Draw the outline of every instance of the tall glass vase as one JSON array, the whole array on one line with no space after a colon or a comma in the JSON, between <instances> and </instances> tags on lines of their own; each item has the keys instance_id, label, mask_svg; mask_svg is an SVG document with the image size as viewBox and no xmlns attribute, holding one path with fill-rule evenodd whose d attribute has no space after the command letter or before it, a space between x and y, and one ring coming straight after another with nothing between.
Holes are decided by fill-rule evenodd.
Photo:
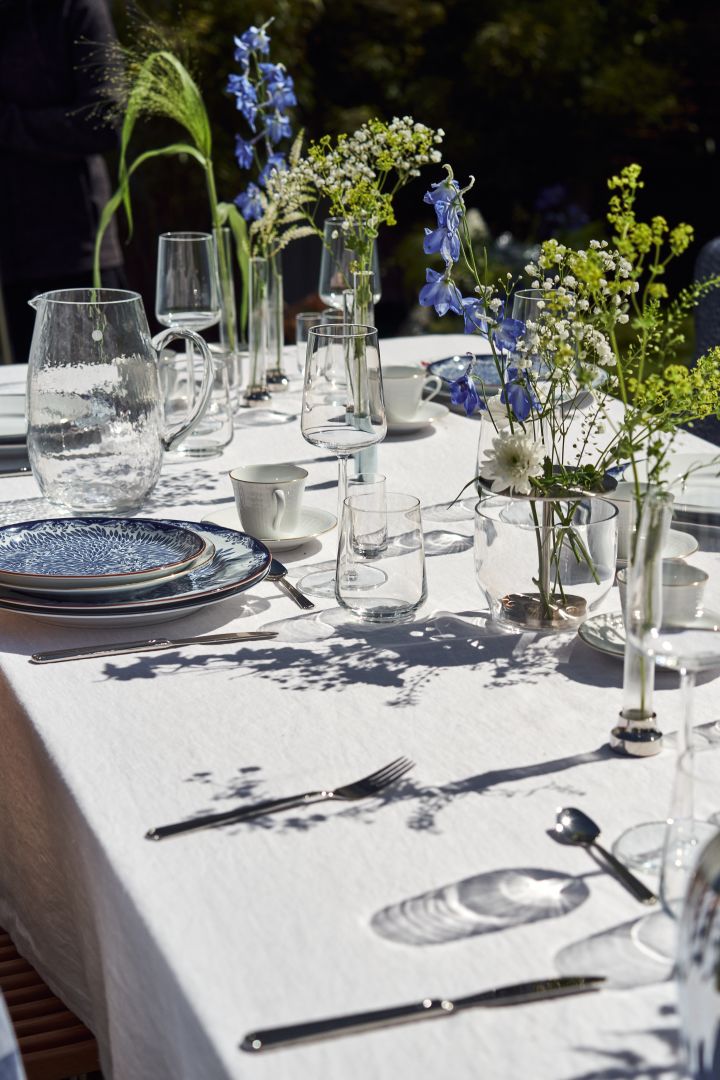
<instances>
[{"instance_id":1,"label":"tall glass vase","mask_svg":"<svg viewBox=\"0 0 720 1080\"><path fill-rule=\"evenodd\" d=\"M610 733L609 745L615 752L638 757L651 756L660 752L663 744L662 734L657 728L653 702L655 675L655 661L635 645L632 639L637 626L632 626L632 620L639 624L645 615L627 605L625 616L626 641L624 657L622 706L617 724ZM631 499L629 505L630 523L628 545L628 572L632 573L636 552L637 524L639 509L635 499Z\"/></svg>"},{"instance_id":2,"label":"tall glass vase","mask_svg":"<svg viewBox=\"0 0 720 1080\"><path fill-rule=\"evenodd\" d=\"M358 270L352 272L352 289L346 290L344 308L345 322L374 327L375 323L374 305L375 285L375 274L373 270ZM363 476L378 473L378 457L377 444L358 450L354 457L356 475Z\"/></svg>"},{"instance_id":3,"label":"tall glass vase","mask_svg":"<svg viewBox=\"0 0 720 1080\"><path fill-rule=\"evenodd\" d=\"M237 315L233 268L232 234L229 227L213 228L218 260L221 303L221 318L219 326L220 350L226 365L232 404L236 405L242 384L241 362L239 349Z\"/></svg>"},{"instance_id":4,"label":"tall glass vase","mask_svg":"<svg viewBox=\"0 0 720 1080\"><path fill-rule=\"evenodd\" d=\"M270 316L270 261L267 257L250 257L248 327L249 366L248 381L243 396L243 406L248 407L263 406L271 400L271 394L268 388L267 379Z\"/></svg>"},{"instance_id":5,"label":"tall glass vase","mask_svg":"<svg viewBox=\"0 0 720 1080\"><path fill-rule=\"evenodd\" d=\"M284 299L281 255L279 253L269 258L268 287L268 364L266 375L267 384L273 392L287 390L289 385L289 379L284 369L283 358L284 336Z\"/></svg>"}]
</instances>

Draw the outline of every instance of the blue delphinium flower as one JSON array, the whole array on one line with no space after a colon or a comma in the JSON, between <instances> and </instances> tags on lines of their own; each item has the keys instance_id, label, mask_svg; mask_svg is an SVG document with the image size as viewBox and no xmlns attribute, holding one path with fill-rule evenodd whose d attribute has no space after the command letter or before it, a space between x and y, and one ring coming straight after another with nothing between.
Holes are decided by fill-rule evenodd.
<instances>
[{"instance_id":1,"label":"blue delphinium flower","mask_svg":"<svg viewBox=\"0 0 720 1080\"><path fill-rule=\"evenodd\" d=\"M457 262L460 255L460 243L459 234L439 225L434 231L425 227L425 236L423 249L426 254L440 254L447 264Z\"/></svg>"},{"instance_id":2,"label":"blue delphinium flower","mask_svg":"<svg viewBox=\"0 0 720 1080\"><path fill-rule=\"evenodd\" d=\"M501 351L514 352L517 346L517 342L525 333L526 327L523 321L510 318L500 319L494 329L493 340L495 344Z\"/></svg>"},{"instance_id":3,"label":"blue delphinium flower","mask_svg":"<svg viewBox=\"0 0 720 1080\"><path fill-rule=\"evenodd\" d=\"M478 393L477 388L470 374L471 367L469 365L467 371L450 385L450 394L452 403L456 405L463 405L468 416L472 415L476 408L486 410L486 404Z\"/></svg>"},{"instance_id":4,"label":"blue delphinium flower","mask_svg":"<svg viewBox=\"0 0 720 1080\"><path fill-rule=\"evenodd\" d=\"M287 116L276 111L272 116L268 117L266 123L265 134L269 142L275 144L283 139L291 136L292 130L289 119Z\"/></svg>"},{"instance_id":5,"label":"blue delphinium flower","mask_svg":"<svg viewBox=\"0 0 720 1080\"><path fill-rule=\"evenodd\" d=\"M488 327L485 306L482 300L476 297L462 298L462 312L464 320L464 333L480 333L487 337Z\"/></svg>"},{"instance_id":6,"label":"blue delphinium flower","mask_svg":"<svg viewBox=\"0 0 720 1080\"><path fill-rule=\"evenodd\" d=\"M237 206L245 220L249 222L260 219L263 214L263 208L260 200L261 194L260 188L255 184L250 182L245 191L239 194L234 200L236 206Z\"/></svg>"},{"instance_id":7,"label":"blue delphinium flower","mask_svg":"<svg viewBox=\"0 0 720 1080\"><path fill-rule=\"evenodd\" d=\"M236 107L242 114L247 121L253 132L255 131L255 121L258 110L257 92L255 87L247 76L231 75L228 80L227 90L236 97Z\"/></svg>"},{"instance_id":8,"label":"blue delphinium flower","mask_svg":"<svg viewBox=\"0 0 720 1080\"><path fill-rule=\"evenodd\" d=\"M264 26L260 27L251 26L240 36L240 41L247 46L250 51L254 51L266 55L269 53L270 45L270 37L266 32Z\"/></svg>"},{"instance_id":9,"label":"blue delphinium flower","mask_svg":"<svg viewBox=\"0 0 720 1080\"><path fill-rule=\"evenodd\" d=\"M507 371L508 380L501 392L500 399L503 404L509 404L515 417L523 423L533 410L540 411L541 407L540 401L535 394L527 372L521 370L513 366L508 366Z\"/></svg>"},{"instance_id":10,"label":"blue delphinium flower","mask_svg":"<svg viewBox=\"0 0 720 1080\"><path fill-rule=\"evenodd\" d=\"M246 220L253 221L262 217L261 188L265 187L272 173L287 168L286 157L275 149L278 143L292 136L291 122L285 110L297 105L293 80L282 65L261 60L260 56L268 56L270 49L270 37L266 31L272 19L259 27L251 26L239 36L234 37L234 58L242 67L242 74L233 73L228 76L227 91L235 97L237 107L247 122L253 134L251 140L236 135L235 154L240 169L252 169L256 162L260 171L256 183L250 183L244 192L237 196L235 202ZM265 160L264 165L258 155L261 149Z\"/></svg>"},{"instance_id":11,"label":"blue delphinium flower","mask_svg":"<svg viewBox=\"0 0 720 1080\"><path fill-rule=\"evenodd\" d=\"M243 139L240 135L236 135L235 140L235 156L238 164L241 169L250 169L254 161L254 144Z\"/></svg>"},{"instance_id":12,"label":"blue delphinium flower","mask_svg":"<svg viewBox=\"0 0 720 1080\"><path fill-rule=\"evenodd\" d=\"M285 158L282 154L274 153L269 156L265 165L259 174L258 181L261 187L265 187L268 179L272 172L285 170L288 166Z\"/></svg>"},{"instance_id":13,"label":"blue delphinium flower","mask_svg":"<svg viewBox=\"0 0 720 1080\"><path fill-rule=\"evenodd\" d=\"M275 109L281 111L297 105L297 101L294 89L294 82L292 78L285 70L282 64L263 63L259 65L265 81L269 105Z\"/></svg>"},{"instance_id":14,"label":"blue delphinium flower","mask_svg":"<svg viewBox=\"0 0 720 1080\"><path fill-rule=\"evenodd\" d=\"M235 43L234 57L235 61L243 66L246 71L249 64L251 51L248 45L240 37L234 36L234 45Z\"/></svg>"},{"instance_id":15,"label":"blue delphinium flower","mask_svg":"<svg viewBox=\"0 0 720 1080\"><path fill-rule=\"evenodd\" d=\"M458 314L462 314L462 298L457 288L450 277L448 271L444 274L427 267L426 272L426 285L420 290L419 301L422 306L434 306L438 315L443 316L450 310Z\"/></svg>"}]
</instances>

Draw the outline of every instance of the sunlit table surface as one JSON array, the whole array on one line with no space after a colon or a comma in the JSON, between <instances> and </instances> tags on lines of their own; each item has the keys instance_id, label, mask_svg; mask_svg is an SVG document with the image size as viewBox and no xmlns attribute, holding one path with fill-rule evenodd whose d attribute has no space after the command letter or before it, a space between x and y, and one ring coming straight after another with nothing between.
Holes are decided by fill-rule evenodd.
<instances>
[{"instance_id":1,"label":"sunlit table surface","mask_svg":"<svg viewBox=\"0 0 720 1080\"><path fill-rule=\"evenodd\" d=\"M423 500L429 599L413 623L380 629L352 622L327 600L305 615L271 583L157 630L179 636L263 627L279 630L275 641L166 651L38 667L27 660L37 650L150 636L144 629L72 630L0 613L0 922L51 986L99 1037L104 1072L118 1080L319 1080L466 1080L482 1077L580 1080L676 1076L676 994L666 966L634 945L636 928L647 912L582 850L559 846L546 834L560 805L579 805L599 822L608 846L628 825L667 816L674 750L646 760L619 759L606 746L621 704L622 664L569 635L499 634L487 623L472 564L472 510L449 517L442 509L473 475L479 422L451 412L431 429L384 441L377 455L390 489L415 493ZM510 1009L483 1011L251 1057L238 1048L248 1030L433 997L449 997L560 973L608 975L601 993ZM336 511L336 461L302 441L299 420L267 427L245 420L222 458L165 467L144 514L197 520L233 505L228 471L237 464L292 460L307 465L307 505ZM254 800L348 782L401 755L417 762L411 775L379 801L318 807L154 844L143 838L147 827ZM0 479L0 523L56 515L29 477ZM467 337L389 339L381 344L384 361L427 362L467 348ZM297 580L308 563L334 560L336 531L282 557ZM659 674L656 707L664 731L677 727L676 679ZM717 685L710 679L697 688L698 723L716 718ZM294 415L300 408L299 379L273 403ZM683 448L707 449L688 434ZM0 384L19 374L0 370Z\"/></svg>"}]
</instances>

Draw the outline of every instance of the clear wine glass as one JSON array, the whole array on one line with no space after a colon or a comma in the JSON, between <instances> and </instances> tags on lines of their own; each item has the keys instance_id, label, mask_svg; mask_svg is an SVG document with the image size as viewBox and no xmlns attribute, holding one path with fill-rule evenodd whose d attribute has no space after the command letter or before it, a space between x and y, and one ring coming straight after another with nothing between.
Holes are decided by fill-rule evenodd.
<instances>
[{"instance_id":1,"label":"clear wine glass","mask_svg":"<svg viewBox=\"0 0 720 1080\"><path fill-rule=\"evenodd\" d=\"M357 232L352 222L345 222L341 217L329 217L323 224L323 242L318 291L323 302L329 307L342 311L345 303L344 293L353 287L353 270L370 270L373 274L373 303L378 303L381 298L381 287L379 261L376 245L373 241L369 267L361 267L357 246L353 246Z\"/></svg>"},{"instance_id":2,"label":"clear wine glass","mask_svg":"<svg viewBox=\"0 0 720 1080\"><path fill-rule=\"evenodd\" d=\"M163 326L187 328L199 332L219 323L222 311L216 242L211 234L196 232L168 232L159 236L156 284L156 318ZM228 372L223 357L213 356L214 390L207 417L196 425L189 437L177 446L178 459L188 456L210 456L221 452L232 438L233 431ZM192 342L186 340L185 363L185 385L187 393L187 408L191 410L195 397L197 378Z\"/></svg>"},{"instance_id":3,"label":"clear wine glass","mask_svg":"<svg viewBox=\"0 0 720 1080\"><path fill-rule=\"evenodd\" d=\"M665 822L649 822L626 831L612 849L622 860L647 869L661 867L660 893L665 913L648 919L644 928L644 943L662 955L671 953L674 941L674 919L677 913L676 871L680 861L689 873L691 848L697 848L703 826L700 822L695 838L686 829L681 842L672 822L688 818L684 808L692 804L692 771L686 767L698 741L693 726L696 676L720 667L720 527L714 518L700 514L681 524L681 530L696 547L686 561L698 571L691 583L668 584L662 557L672 516L673 496L661 491L649 491L645 497L628 580L625 617L628 640L657 665L680 673L682 716L677 735L678 762L669 816Z\"/></svg>"},{"instance_id":4,"label":"clear wine glass","mask_svg":"<svg viewBox=\"0 0 720 1080\"><path fill-rule=\"evenodd\" d=\"M156 287L156 318L162 326L188 328L198 332L218 323L221 315L220 290L215 244L211 234L195 232L168 232L159 236Z\"/></svg>"},{"instance_id":5,"label":"clear wine glass","mask_svg":"<svg viewBox=\"0 0 720 1080\"><path fill-rule=\"evenodd\" d=\"M387 432L377 329L352 323L336 325L320 325L309 329L301 415L301 429L304 439L312 445L333 451L338 456L338 528L347 492L347 461L350 456L383 440ZM301 580L302 590L323 596L335 596L335 571L314 571Z\"/></svg>"}]
</instances>

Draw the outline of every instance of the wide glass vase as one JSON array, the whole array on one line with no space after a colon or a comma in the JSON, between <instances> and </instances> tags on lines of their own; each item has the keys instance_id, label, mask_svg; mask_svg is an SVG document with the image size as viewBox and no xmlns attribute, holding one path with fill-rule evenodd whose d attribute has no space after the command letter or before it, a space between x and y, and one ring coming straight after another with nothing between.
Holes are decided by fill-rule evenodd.
<instances>
[{"instance_id":1,"label":"wide glass vase","mask_svg":"<svg viewBox=\"0 0 720 1080\"><path fill-rule=\"evenodd\" d=\"M617 544L617 509L609 502L597 496L533 497L497 495L479 499L475 512L474 554L476 578L495 622L510 630L572 631L598 609L614 582Z\"/></svg>"}]
</instances>

